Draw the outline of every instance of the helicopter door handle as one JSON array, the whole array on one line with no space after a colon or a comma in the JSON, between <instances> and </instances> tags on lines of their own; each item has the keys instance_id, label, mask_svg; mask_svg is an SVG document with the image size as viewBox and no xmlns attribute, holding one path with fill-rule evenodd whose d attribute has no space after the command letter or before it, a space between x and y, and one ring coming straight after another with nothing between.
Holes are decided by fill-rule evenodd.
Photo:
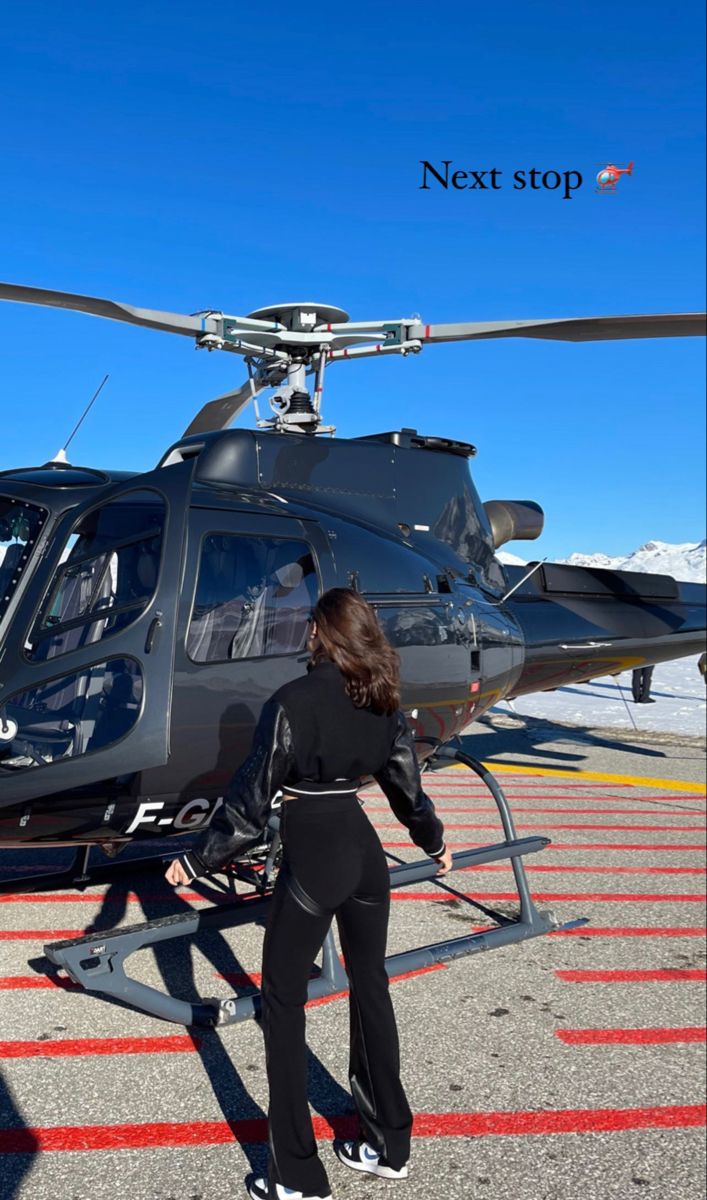
<instances>
[{"instance_id":1,"label":"helicopter door handle","mask_svg":"<svg viewBox=\"0 0 707 1200\"><path fill-rule=\"evenodd\" d=\"M162 613L158 612L153 619L149 627L145 642L144 650L147 655L152 651L157 633L162 626Z\"/></svg>"}]
</instances>

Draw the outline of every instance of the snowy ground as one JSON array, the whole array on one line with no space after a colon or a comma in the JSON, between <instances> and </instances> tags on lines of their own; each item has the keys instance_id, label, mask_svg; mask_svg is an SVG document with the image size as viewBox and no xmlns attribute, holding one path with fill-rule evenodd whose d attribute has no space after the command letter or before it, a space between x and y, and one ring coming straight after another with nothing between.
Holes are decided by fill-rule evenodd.
<instances>
[{"instance_id":1,"label":"snowy ground","mask_svg":"<svg viewBox=\"0 0 707 1200\"><path fill-rule=\"evenodd\" d=\"M652 680L651 697L656 703L636 705L632 700L630 671L616 677L598 678L586 684L573 685L546 692L520 697L512 703L519 714L566 724L575 724L591 727L636 728L641 732L664 732L694 736L704 736L707 709L705 684L697 668L697 658L689 657L656 666ZM502 703L496 711L508 711L508 704Z\"/></svg>"}]
</instances>

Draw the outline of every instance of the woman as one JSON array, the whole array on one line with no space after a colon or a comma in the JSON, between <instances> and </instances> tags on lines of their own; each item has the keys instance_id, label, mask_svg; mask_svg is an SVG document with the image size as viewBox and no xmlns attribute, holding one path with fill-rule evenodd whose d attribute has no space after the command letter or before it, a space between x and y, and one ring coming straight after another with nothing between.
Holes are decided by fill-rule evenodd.
<instances>
[{"instance_id":1,"label":"woman","mask_svg":"<svg viewBox=\"0 0 707 1200\"><path fill-rule=\"evenodd\" d=\"M282 789L283 860L271 902L263 952L262 1015L269 1088L269 1181L252 1178L247 1189L252 1200L331 1200L326 1171L317 1153L307 1098L304 1007L310 970L335 915L350 985L350 1082L361 1125L357 1141L333 1143L338 1158L351 1168L391 1179L406 1178L412 1117L400 1079L398 1038L385 967L390 875L379 839L356 797L363 776L374 776L414 842L447 873L452 863L433 804L423 792L411 734L399 706L398 660L367 601L350 589L335 588L324 594L313 611L308 642L311 662L308 674L280 688L263 708L250 755L232 779L225 801L194 848L172 863L166 877L175 886L218 870L257 842L267 821L272 797Z\"/></svg>"}]
</instances>

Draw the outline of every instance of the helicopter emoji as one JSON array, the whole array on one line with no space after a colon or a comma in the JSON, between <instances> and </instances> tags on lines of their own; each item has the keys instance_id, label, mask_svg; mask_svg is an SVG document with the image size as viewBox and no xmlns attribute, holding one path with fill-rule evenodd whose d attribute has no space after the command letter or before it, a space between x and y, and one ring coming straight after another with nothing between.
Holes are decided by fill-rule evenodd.
<instances>
[{"instance_id":1,"label":"helicopter emoji","mask_svg":"<svg viewBox=\"0 0 707 1200\"><path fill-rule=\"evenodd\" d=\"M704 314L681 314L433 324L414 318L355 322L339 307L310 302L275 305L238 317L211 310L190 316L139 308L115 301L0 283L0 299L67 309L193 338L198 347L238 354L248 366L244 384L205 404L150 470L137 473L69 463L65 458L0 472L0 776L0 848L74 846L76 858L67 870L0 882L4 892L87 886L134 862L88 863L92 846L114 856L130 844L187 834L206 825L249 746L262 705L279 686L305 672L307 619L318 596L333 585L355 588L371 602L400 657L403 702L424 769L456 759L481 775L499 805L505 841L455 855L456 868L505 857L512 860L522 906L518 922L500 914L498 928L423 951L454 956L548 931L554 921L533 909L520 858L543 848L548 839L517 839L503 791L488 770L458 750L458 734L499 700L701 652L705 633L705 588L667 577L537 562L528 569L503 567L495 552L509 540L538 538L545 518L535 501L480 500L469 471L472 444L404 428L343 440L324 422L322 403L330 368L358 358L416 354L433 344L511 336L572 341L704 335ZM146 998L118 967L140 938L175 936L153 921L131 940L125 931L48 949L84 986L110 990L168 1019L190 1022L194 1007L169 997ZM276 820L256 853L232 869L266 898L278 855ZM395 866L395 887L434 876L436 863ZM253 400L256 429L228 429L233 418ZM341 985L332 947L318 987ZM242 1020L241 999L222 1003L219 1020ZM270 415L262 418L256 398L271 388ZM190 932L207 917L197 912L177 932ZM230 923L248 919L242 901ZM94 970L83 970L90 951Z\"/></svg>"},{"instance_id":2,"label":"helicopter emoji","mask_svg":"<svg viewBox=\"0 0 707 1200\"><path fill-rule=\"evenodd\" d=\"M598 186L595 190L602 192L611 192L615 191L617 183L621 175L632 175L634 164L632 160L626 168L619 168L611 164L606 166L598 173L596 181Z\"/></svg>"}]
</instances>

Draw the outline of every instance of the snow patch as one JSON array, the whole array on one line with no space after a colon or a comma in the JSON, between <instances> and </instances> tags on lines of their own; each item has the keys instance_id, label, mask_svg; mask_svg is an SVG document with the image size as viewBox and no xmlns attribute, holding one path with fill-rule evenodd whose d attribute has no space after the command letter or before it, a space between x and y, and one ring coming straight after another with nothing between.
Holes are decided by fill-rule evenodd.
<instances>
[{"instance_id":1,"label":"snow patch","mask_svg":"<svg viewBox=\"0 0 707 1200\"><path fill-rule=\"evenodd\" d=\"M690 656L656 666L652 677L650 705L635 704L632 698L630 670L617 677L609 676L594 679L588 683L568 685L553 691L521 696L512 702L513 710L521 715L559 723L591 728L637 729L641 732L671 733L686 736L704 737L707 708L705 683L698 669L698 658ZM495 711L507 712L510 706L503 701Z\"/></svg>"}]
</instances>

